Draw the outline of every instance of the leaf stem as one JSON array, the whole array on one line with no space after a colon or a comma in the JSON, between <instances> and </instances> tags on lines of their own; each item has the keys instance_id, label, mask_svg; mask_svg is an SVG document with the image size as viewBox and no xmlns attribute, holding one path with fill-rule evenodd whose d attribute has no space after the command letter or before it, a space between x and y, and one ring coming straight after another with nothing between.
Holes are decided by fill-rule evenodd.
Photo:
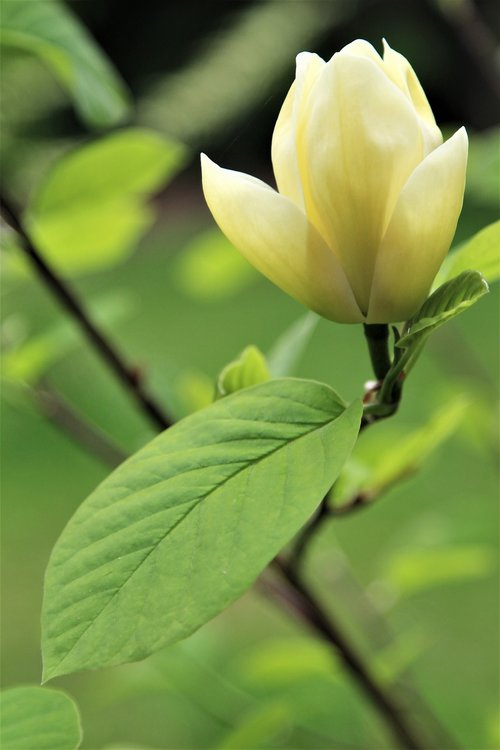
<instances>
[{"instance_id":1,"label":"leaf stem","mask_svg":"<svg viewBox=\"0 0 500 750\"><path fill-rule=\"evenodd\" d=\"M374 373L377 379L381 381L384 379L391 367L391 361L388 344L389 338L389 329L387 324L364 324L363 327L368 346L371 361Z\"/></svg>"},{"instance_id":2,"label":"leaf stem","mask_svg":"<svg viewBox=\"0 0 500 750\"><path fill-rule=\"evenodd\" d=\"M121 354L91 318L83 303L69 285L59 277L57 273L43 257L33 243L23 226L19 214L3 194L0 197L0 209L5 220L16 232L19 236L21 249L30 260L39 277L66 311L78 325L90 343L136 402L142 411L159 430L163 430L171 426L171 420L144 387L141 376L137 369L126 364Z\"/></svg>"}]
</instances>

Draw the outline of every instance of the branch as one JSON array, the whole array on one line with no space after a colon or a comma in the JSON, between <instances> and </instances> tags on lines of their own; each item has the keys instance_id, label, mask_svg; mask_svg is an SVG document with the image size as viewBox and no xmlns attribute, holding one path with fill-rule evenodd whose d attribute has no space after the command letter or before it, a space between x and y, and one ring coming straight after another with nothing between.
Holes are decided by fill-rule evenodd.
<instances>
[{"instance_id":1,"label":"branch","mask_svg":"<svg viewBox=\"0 0 500 750\"><path fill-rule=\"evenodd\" d=\"M73 439L78 444L105 464L111 468L115 468L127 458L127 454L114 444L100 428L87 420L68 402L58 393L51 388L46 382L39 387L34 388L32 392L37 405L42 413L58 427Z\"/></svg>"},{"instance_id":2,"label":"branch","mask_svg":"<svg viewBox=\"0 0 500 750\"><path fill-rule=\"evenodd\" d=\"M71 287L57 275L53 268L46 262L23 227L19 215L4 195L0 195L0 208L5 220L19 235L21 248L30 260L38 275L66 311L78 325L90 343L113 372L143 412L160 431L171 426L171 421L143 386L141 377L136 368L127 365L118 351L106 336L91 319L88 312Z\"/></svg>"},{"instance_id":3,"label":"branch","mask_svg":"<svg viewBox=\"0 0 500 750\"><path fill-rule=\"evenodd\" d=\"M305 622L335 648L347 670L383 716L401 746L409 750L424 750L424 746L414 730L409 724L401 707L387 691L378 683L330 613L326 613L320 604L302 581L293 567L277 558L273 562L274 567L278 570L293 592L294 596L287 596L287 602Z\"/></svg>"}]
</instances>

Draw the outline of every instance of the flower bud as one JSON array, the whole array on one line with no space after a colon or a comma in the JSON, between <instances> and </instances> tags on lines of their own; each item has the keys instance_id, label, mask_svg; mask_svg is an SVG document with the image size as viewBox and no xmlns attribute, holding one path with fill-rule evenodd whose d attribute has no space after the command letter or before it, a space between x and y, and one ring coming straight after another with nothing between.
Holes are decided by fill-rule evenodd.
<instances>
[{"instance_id":1,"label":"flower bud","mask_svg":"<svg viewBox=\"0 0 500 750\"><path fill-rule=\"evenodd\" d=\"M367 41L356 40L325 62L315 54L299 53L295 79L281 109L273 134L272 159L278 191L246 174L220 168L202 154L203 189L208 206L224 234L255 267L286 292L327 319L344 323L386 323L406 320L421 306L452 241L463 200L468 143L464 127L444 143L418 79L407 60L384 43L383 59Z\"/></svg>"}]
</instances>

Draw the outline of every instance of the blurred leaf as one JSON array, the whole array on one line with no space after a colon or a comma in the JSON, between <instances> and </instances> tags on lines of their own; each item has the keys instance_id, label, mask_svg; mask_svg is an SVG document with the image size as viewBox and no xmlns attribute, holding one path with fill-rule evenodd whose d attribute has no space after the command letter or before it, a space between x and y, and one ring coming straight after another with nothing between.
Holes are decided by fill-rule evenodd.
<instances>
[{"instance_id":1,"label":"blurred leaf","mask_svg":"<svg viewBox=\"0 0 500 750\"><path fill-rule=\"evenodd\" d=\"M57 750L74 750L79 746L81 739L80 721L76 705L66 694L60 691L36 686L24 686L9 689L0 693L0 713L1 719L0 746L5 750Z\"/></svg>"},{"instance_id":2,"label":"blurred leaf","mask_svg":"<svg viewBox=\"0 0 500 750\"><path fill-rule=\"evenodd\" d=\"M469 151L466 186L467 192L482 203L489 203L497 207L500 187L499 177L500 173L500 128L497 127L488 131L472 135L469 139ZM467 266L471 268L477 266Z\"/></svg>"},{"instance_id":3,"label":"blurred leaf","mask_svg":"<svg viewBox=\"0 0 500 750\"><path fill-rule=\"evenodd\" d=\"M444 442L456 431L469 412L469 402L464 398L459 396L451 400L438 411L420 428L406 435L389 435L387 440L382 441L377 433L372 437L367 433L365 440L364 457L362 452L363 448L360 442L361 456L359 451L347 462L334 489L334 496L338 502L345 502L359 493L369 499L377 497L397 482L414 474L436 450Z\"/></svg>"},{"instance_id":4,"label":"blurred leaf","mask_svg":"<svg viewBox=\"0 0 500 750\"><path fill-rule=\"evenodd\" d=\"M490 284L500 278L500 219L482 229L458 249L453 252L447 257L440 270L435 283L436 287L470 269L478 270Z\"/></svg>"},{"instance_id":5,"label":"blurred leaf","mask_svg":"<svg viewBox=\"0 0 500 750\"><path fill-rule=\"evenodd\" d=\"M178 255L174 268L174 279L181 291L195 299L203 301L220 300L236 294L251 283L256 277L256 272L253 268L234 247L218 228L214 228L200 234Z\"/></svg>"},{"instance_id":6,"label":"blurred leaf","mask_svg":"<svg viewBox=\"0 0 500 750\"><path fill-rule=\"evenodd\" d=\"M269 369L274 377L282 377L295 374L295 369L303 354L316 328L319 321L319 316L312 312L308 312L292 324L277 340L268 355Z\"/></svg>"},{"instance_id":7,"label":"blurred leaf","mask_svg":"<svg viewBox=\"0 0 500 750\"><path fill-rule=\"evenodd\" d=\"M80 147L65 156L55 165L34 196L28 211L28 228L35 242L53 263L62 271L72 273L95 271L112 266L127 256L140 236L153 221L153 212L143 203L147 195L165 184L179 168L184 157L184 148L152 132L135 128L126 129Z\"/></svg>"},{"instance_id":8,"label":"blurred leaf","mask_svg":"<svg viewBox=\"0 0 500 750\"><path fill-rule=\"evenodd\" d=\"M270 375L265 357L259 349L252 345L245 348L239 358L225 366L217 379L216 388L216 399L224 397L243 389L266 381L270 379Z\"/></svg>"},{"instance_id":9,"label":"blurred leaf","mask_svg":"<svg viewBox=\"0 0 500 750\"><path fill-rule=\"evenodd\" d=\"M239 659L236 667L238 675L242 678L244 682L254 686L279 688L288 686L293 682L307 680L312 677L322 677L331 679L335 672L337 667L331 647L320 641L305 637L288 637L269 640L259 644Z\"/></svg>"},{"instance_id":10,"label":"blurred leaf","mask_svg":"<svg viewBox=\"0 0 500 750\"><path fill-rule=\"evenodd\" d=\"M432 587L481 578L491 573L495 568L495 555L492 549L485 546L464 545L437 549L428 548L415 550L405 550L394 557L387 563L384 573L384 579L402 595L412 595Z\"/></svg>"},{"instance_id":11,"label":"blurred leaf","mask_svg":"<svg viewBox=\"0 0 500 750\"><path fill-rule=\"evenodd\" d=\"M382 650L378 652L372 662L372 667L378 676L386 685L390 685L403 675L429 647L432 641L428 634L426 634L419 630L414 630L398 635L398 642L392 642Z\"/></svg>"},{"instance_id":12,"label":"blurred leaf","mask_svg":"<svg viewBox=\"0 0 500 750\"><path fill-rule=\"evenodd\" d=\"M44 332L28 338L4 352L2 356L2 376L8 379L29 384L35 384L54 363L77 346L81 342L80 334L71 321L63 320ZM98 321L106 326L119 322L130 316L134 308L133 298L122 292L114 292L92 302L90 306L91 315Z\"/></svg>"},{"instance_id":13,"label":"blurred leaf","mask_svg":"<svg viewBox=\"0 0 500 750\"><path fill-rule=\"evenodd\" d=\"M472 305L488 292L488 286L482 275L478 272L469 270L462 273L439 287L424 303L420 309L406 325L396 346L403 349L417 346L434 330Z\"/></svg>"},{"instance_id":14,"label":"blurred leaf","mask_svg":"<svg viewBox=\"0 0 500 750\"><path fill-rule=\"evenodd\" d=\"M55 545L47 570L43 616L44 679L86 668L96 668L142 658L164 646L187 637L240 596L307 519L336 478L357 437L361 413L359 402L346 408L332 388L311 380L273 380L233 394L186 418L156 438L113 472L79 508Z\"/></svg>"},{"instance_id":15,"label":"blurred leaf","mask_svg":"<svg viewBox=\"0 0 500 750\"><path fill-rule=\"evenodd\" d=\"M184 415L190 414L208 406L212 403L214 395L214 388L213 379L204 373L199 371L190 370L184 372L177 378L176 385L177 394L183 408Z\"/></svg>"},{"instance_id":16,"label":"blurred leaf","mask_svg":"<svg viewBox=\"0 0 500 750\"><path fill-rule=\"evenodd\" d=\"M273 702L258 708L245 717L239 725L217 745L217 750L241 750L241 748L250 748L254 750L261 748L269 748L270 744L279 735L288 733L293 722L290 710L283 702Z\"/></svg>"},{"instance_id":17,"label":"blurred leaf","mask_svg":"<svg viewBox=\"0 0 500 750\"><path fill-rule=\"evenodd\" d=\"M39 57L50 69L64 87L68 89L81 116L88 124L97 127L109 127L123 120L129 111L128 98L124 85L115 70L86 31L65 6L52 0L1 0L0 27L0 43L26 51Z\"/></svg>"}]
</instances>

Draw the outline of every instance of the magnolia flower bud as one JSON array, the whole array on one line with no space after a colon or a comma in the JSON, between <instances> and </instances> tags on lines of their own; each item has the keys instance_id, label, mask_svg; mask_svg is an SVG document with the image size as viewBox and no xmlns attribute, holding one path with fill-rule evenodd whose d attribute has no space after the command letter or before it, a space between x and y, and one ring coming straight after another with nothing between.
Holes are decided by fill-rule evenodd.
<instances>
[{"instance_id":1,"label":"magnolia flower bud","mask_svg":"<svg viewBox=\"0 0 500 750\"><path fill-rule=\"evenodd\" d=\"M261 181L243 173L222 169L202 154L203 187L207 204L224 234L257 269L294 298L330 320L345 323L385 323L406 320L420 307L446 254L454 234L463 199L468 143L464 127L444 143L417 77L406 59L384 42L383 60L368 42L357 39L325 62L315 54L302 53L297 56L296 76L280 112L273 135L272 158L278 192Z\"/></svg>"}]
</instances>

